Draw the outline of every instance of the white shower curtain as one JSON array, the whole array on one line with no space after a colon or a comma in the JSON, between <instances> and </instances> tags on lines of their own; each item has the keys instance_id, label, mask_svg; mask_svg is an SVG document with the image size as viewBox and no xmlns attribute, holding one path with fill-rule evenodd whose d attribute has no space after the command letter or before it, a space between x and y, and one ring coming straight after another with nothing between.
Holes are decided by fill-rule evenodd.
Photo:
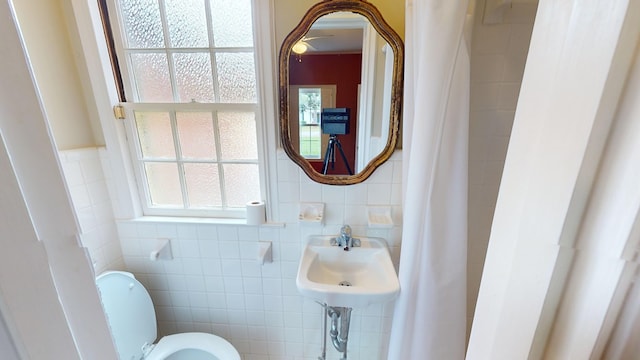
<instances>
[{"instance_id":1,"label":"white shower curtain","mask_svg":"<svg viewBox=\"0 0 640 360\"><path fill-rule=\"evenodd\" d=\"M469 57L463 31L466 19L468 0L406 0L406 50L403 131L404 136L403 155L403 231L399 274L401 293L396 303L389 347L389 360L455 360L464 358L466 333L466 282L468 135L469 93Z\"/></svg>"}]
</instances>

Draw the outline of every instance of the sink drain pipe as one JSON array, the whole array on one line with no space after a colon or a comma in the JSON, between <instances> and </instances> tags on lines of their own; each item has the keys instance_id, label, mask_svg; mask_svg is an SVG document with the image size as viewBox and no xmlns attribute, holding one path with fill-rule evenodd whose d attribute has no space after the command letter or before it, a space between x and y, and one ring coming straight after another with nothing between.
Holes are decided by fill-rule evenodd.
<instances>
[{"instance_id":1,"label":"sink drain pipe","mask_svg":"<svg viewBox=\"0 0 640 360\"><path fill-rule=\"evenodd\" d=\"M338 351L343 353L342 359L347 359L347 347L351 313L352 308L344 307L328 307L328 314L331 318L331 325L330 336L334 346Z\"/></svg>"},{"instance_id":2,"label":"sink drain pipe","mask_svg":"<svg viewBox=\"0 0 640 360\"><path fill-rule=\"evenodd\" d=\"M331 326L330 335L334 348L338 351L343 353L342 360L347 360L347 350L348 336L350 324L350 320L352 308L344 307L331 307L324 303L316 302L324 308L323 315L323 326L322 353L318 360L326 360L326 343L327 321L327 317L331 317Z\"/></svg>"}]
</instances>

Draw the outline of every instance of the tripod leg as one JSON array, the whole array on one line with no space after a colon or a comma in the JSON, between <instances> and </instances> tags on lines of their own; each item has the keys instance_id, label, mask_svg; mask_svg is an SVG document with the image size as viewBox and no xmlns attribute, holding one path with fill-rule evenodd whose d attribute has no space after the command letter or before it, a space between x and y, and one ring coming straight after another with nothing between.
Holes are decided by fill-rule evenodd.
<instances>
[{"instance_id":1,"label":"tripod leg","mask_svg":"<svg viewBox=\"0 0 640 360\"><path fill-rule=\"evenodd\" d=\"M334 140L331 152L331 157L330 161L331 165L331 169L334 170L335 168L335 160L336 156L335 147L336 143Z\"/></svg>"},{"instance_id":2,"label":"tripod leg","mask_svg":"<svg viewBox=\"0 0 640 360\"><path fill-rule=\"evenodd\" d=\"M330 160L333 155L334 157L334 146L333 139L329 139L329 140L325 154L322 173L325 175L327 174L328 166Z\"/></svg>"},{"instance_id":3,"label":"tripod leg","mask_svg":"<svg viewBox=\"0 0 640 360\"><path fill-rule=\"evenodd\" d=\"M349 175L353 175L353 173L350 167L347 159L345 155L340 142L338 141L336 144L347 169Z\"/></svg>"}]
</instances>

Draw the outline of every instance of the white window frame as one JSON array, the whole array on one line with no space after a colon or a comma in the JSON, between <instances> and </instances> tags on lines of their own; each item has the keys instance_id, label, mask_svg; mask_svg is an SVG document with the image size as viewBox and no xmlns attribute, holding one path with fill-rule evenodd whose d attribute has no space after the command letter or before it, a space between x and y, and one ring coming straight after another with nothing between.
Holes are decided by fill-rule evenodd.
<instances>
[{"instance_id":1,"label":"white window frame","mask_svg":"<svg viewBox=\"0 0 640 360\"><path fill-rule=\"evenodd\" d=\"M143 159L142 151L137 133L134 111L147 112L224 112L233 111L254 113L256 117L256 123L260 121L258 104L233 105L221 104L160 103L122 103L127 115L124 122L128 140L127 144L132 157L133 168L136 176L136 184L143 213L149 216L183 216L233 218L242 218L246 216L245 208L208 209L161 207L154 207L151 203L151 196L148 183L145 179L145 163L148 159ZM258 143L258 159L254 161L231 161L230 163L236 164L240 163L257 164L260 177L261 158L259 142L261 138L256 135ZM177 164L190 162L178 159L165 161L159 160L152 160L152 162L164 162ZM181 189L184 197L187 191L185 183L181 180ZM265 193L264 181L260 178L261 194ZM175 142L176 136L175 123L172 127ZM211 163L227 163L223 160L218 160ZM208 161L194 161L198 163L208 163Z\"/></svg>"},{"instance_id":2,"label":"white window frame","mask_svg":"<svg viewBox=\"0 0 640 360\"><path fill-rule=\"evenodd\" d=\"M252 0L254 40L253 54L256 71L256 83L257 103L238 104L216 103L199 104L183 103L164 103L160 104L128 103L121 104L127 113L124 123L125 136L120 136L120 142L125 141L128 154L121 154L129 159L135 178L129 180L129 186L135 186L137 191L129 191L130 194L138 193L138 199L130 199L140 204L131 204L137 215L148 216L208 217L221 218L243 218L246 214L244 208L234 208L221 210L170 208L151 207L149 192L144 175L144 165L142 161L133 111L163 111L162 109L174 111L196 111L200 109L207 111L250 111L255 113L258 151L258 164L260 183L260 193L268 205L277 197L277 183L268 179L276 174L275 163L276 135L274 126L268 126L269 122L275 125L275 105L273 53L272 49L274 45L272 16L273 12L273 1ZM120 23L120 19L112 19L112 29L118 53L123 54L120 26L114 26ZM125 65L121 64L122 74L127 94L133 94ZM277 206L267 206L267 218L277 217ZM118 12L114 7L114 0L108 0L109 12L112 17L117 17Z\"/></svg>"}]
</instances>

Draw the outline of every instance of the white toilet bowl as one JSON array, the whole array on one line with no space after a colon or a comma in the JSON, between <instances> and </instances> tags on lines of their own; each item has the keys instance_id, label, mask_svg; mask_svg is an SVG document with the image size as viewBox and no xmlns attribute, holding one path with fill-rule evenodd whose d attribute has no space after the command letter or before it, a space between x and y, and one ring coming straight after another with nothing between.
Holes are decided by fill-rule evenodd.
<instances>
[{"instance_id":1,"label":"white toilet bowl","mask_svg":"<svg viewBox=\"0 0 640 360\"><path fill-rule=\"evenodd\" d=\"M193 332L166 336L160 339L157 344L153 344L157 336L157 327L154 307L151 299L145 288L130 272L110 271L99 275L96 280L101 296L103 307L109 323L117 351L121 360L240 360L240 355L234 347L224 339L213 334Z\"/></svg>"}]
</instances>

